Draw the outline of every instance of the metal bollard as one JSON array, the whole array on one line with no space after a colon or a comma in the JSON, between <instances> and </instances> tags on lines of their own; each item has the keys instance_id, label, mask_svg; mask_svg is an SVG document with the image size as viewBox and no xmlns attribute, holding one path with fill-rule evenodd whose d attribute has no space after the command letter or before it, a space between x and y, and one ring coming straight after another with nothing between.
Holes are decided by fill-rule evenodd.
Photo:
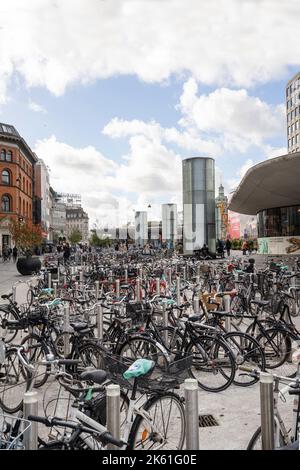
<instances>
[{"instance_id":1,"label":"metal bollard","mask_svg":"<svg viewBox=\"0 0 300 470\"><path fill-rule=\"evenodd\" d=\"M195 295L193 300L193 304L194 314L197 315L200 313L200 300L198 295Z\"/></svg>"},{"instance_id":2,"label":"metal bollard","mask_svg":"<svg viewBox=\"0 0 300 470\"><path fill-rule=\"evenodd\" d=\"M184 267L182 269L183 279L184 283L186 280L186 267Z\"/></svg>"},{"instance_id":3,"label":"metal bollard","mask_svg":"<svg viewBox=\"0 0 300 470\"><path fill-rule=\"evenodd\" d=\"M167 306L165 300L163 303L163 327L166 328L168 327L168 313L166 309ZM163 334L163 338L164 338L165 345L168 345L168 330L164 330Z\"/></svg>"},{"instance_id":4,"label":"metal bollard","mask_svg":"<svg viewBox=\"0 0 300 470\"><path fill-rule=\"evenodd\" d=\"M38 416L38 394L35 390L30 392L25 392L23 399L23 409L24 419L28 419L28 415L33 415ZM38 422L31 422L31 426L25 431L24 436L24 444L25 450L37 450L38 444Z\"/></svg>"},{"instance_id":5,"label":"metal bollard","mask_svg":"<svg viewBox=\"0 0 300 470\"><path fill-rule=\"evenodd\" d=\"M168 271L168 282L170 288L172 285L172 268L169 268Z\"/></svg>"},{"instance_id":6,"label":"metal bollard","mask_svg":"<svg viewBox=\"0 0 300 470\"><path fill-rule=\"evenodd\" d=\"M261 419L261 428L262 446L262 450L273 450L275 446L275 438L274 440L275 433L274 410L273 383L273 378L272 374L261 372L260 375L260 397Z\"/></svg>"},{"instance_id":7,"label":"metal bollard","mask_svg":"<svg viewBox=\"0 0 300 470\"><path fill-rule=\"evenodd\" d=\"M48 274L48 288L51 288L52 286L52 276L50 271Z\"/></svg>"},{"instance_id":8,"label":"metal bollard","mask_svg":"<svg viewBox=\"0 0 300 470\"><path fill-rule=\"evenodd\" d=\"M125 284L126 283L128 282L128 270L126 267L124 275Z\"/></svg>"},{"instance_id":9,"label":"metal bollard","mask_svg":"<svg viewBox=\"0 0 300 470\"><path fill-rule=\"evenodd\" d=\"M139 302L141 301L140 284L140 280L138 277L136 280L136 301Z\"/></svg>"},{"instance_id":10,"label":"metal bollard","mask_svg":"<svg viewBox=\"0 0 300 470\"><path fill-rule=\"evenodd\" d=\"M199 422L198 399L198 384L197 380L193 379L186 379L184 383L185 405L186 432L186 450L199 450Z\"/></svg>"},{"instance_id":11,"label":"metal bollard","mask_svg":"<svg viewBox=\"0 0 300 470\"><path fill-rule=\"evenodd\" d=\"M115 283L116 293L116 297L119 298L120 296L120 280L118 279L116 279Z\"/></svg>"},{"instance_id":12,"label":"metal bollard","mask_svg":"<svg viewBox=\"0 0 300 470\"><path fill-rule=\"evenodd\" d=\"M67 285L67 275L65 274L64 273L63 280L64 285Z\"/></svg>"},{"instance_id":13,"label":"metal bollard","mask_svg":"<svg viewBox=\"0 0 300 470\"><path fill-rule=\"evenodd\" d=\"M107 403L107 428L114 438L120 439L120 386L116 384L111 384L106 387ZM118 450L119 448L111 444L107 445L108 450Z\"/></svg>"},{"instance_id":14,"label":"metal bollard","mask_svg":"<svg viewBox=\"0 0 300 470\"><path fill-rule=\"evenodd\" d=\"M141 266L138 271L139 275L138 273L140 279L142 280L143 278L143 269Z\"/></svg>"},{"instance_id":15,"label":"metal bollard","mask_svg":"<svg viewBox=\"0 0 300 470\"><path fill-rule=\"evenodd\" d=\"M70 316L70 311L69 304L65 304L64 309L64 356L66 357L69 355L70 351L70 336L69 332L70 326L69 322Z\"/></svg>"},{"instance_id":16,"label":"metal bollard","mask_svg":"<svg viewBox=\"0 0 300 470\"><path fill-rule=\"evenodd\" d=\"M160 295L160 278L156 278L156 294L159 295Z\"/></svg>"},{"instance_id":17,"label":"metal bollard","mask_svg":"<svg viewBox=\"0 0 300 470\"><path fill-rule=\"evenodd\" d=\"M198 274L196 277L196 284L199 284L200 282L200 277Z\"/></svg>"},{"instance_id":18,"label":"metal bollard","mask_svg":"<svg viewBox=\"0 0 300 470\"><path fill-rule=\"evenodd\" d=\"M99 285L100 287L99 281L95 281L95 291L96 303L99 299Z\"/></svg>"},{"instance_id":19,"label":"metal bollard","mask_svg":"<svg viewBox=\"0 0 300 470\"><path fill-rule=\"evenodd\" d=\"M60 268L58 265L57 272L57 281L59 285L60 282Z\"/></svg>"},{"instance_id":20,"label":"metal bollard","mask_svg":"<svg viewBox=\"0 0 300 470\"><path fill-rule=\"evenodd\" d=\"M54 296L56 299L57 297L57 282L53 282Z\"/></svg>"},{"instance_id":21,"label":"metal bollard","mask_svg":"<svg viewBox=\"0 0 300 470\"><path fill-rule=\"evenodd\" d=\"M75 285L75 297L78 297L79 284L76 280Z\"/></svg>"},{"instance_id":22,"label":"metal bollard","mask_svg":"<svg viewBox=\"0 0 300 470\"><path fill-rule=\"evenodd\" d=\"M181 302L181 297L180 293L181 285L181 280L179 276L176 279L176 289L177 301L177 305L180 306Z\"/></svg>"},{"instance_id":23,"label":"metal bollard","mask_svg":"<svg viewBox=\"0 0 300 470\"><path fill-rule=\"evenodd\" d=\"M96 315L97 321L97 331L98 339L102 340L103 338L103 307L100 305L98 305L97 308L97 317Z\"/></svg>"},{"instance_id":24,"label":"metal bollard","mask_svg":"<svg viewBox=\"0 0 300 470\"><path fill-rule=\"evenodd\" d=\"M224 298L224 308L225 312L231 312L231 299L230 295L225 295ZM231 330L231 317L227 316L225 318L225 327L227 332L230 332Z\"/></svg>"}]
</instances>

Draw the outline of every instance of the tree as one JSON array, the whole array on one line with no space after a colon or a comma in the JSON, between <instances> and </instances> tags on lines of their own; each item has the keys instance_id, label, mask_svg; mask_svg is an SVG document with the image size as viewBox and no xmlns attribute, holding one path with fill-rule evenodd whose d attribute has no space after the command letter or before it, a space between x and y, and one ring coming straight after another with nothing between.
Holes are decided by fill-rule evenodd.
<instances>
[{"instance_id":1,"label":"tree","mask_svg":"<svg viewBox=\"0 0 300 470\"><path fill-rule=\"evenodd\" d=\"M11 219L9 223L9 230L11 234L13 240L16 247L29 256L33 253L34 248L41 245L42 241L42 230L40 224L34 224L31 222L26 221L17 219Z\"/></svg>"},{"instance_id":2,"label":"tree","mask_svg":"<svg viewBox=\"0 0 300 470\"><path fill-rule=\"evenodd\" d=\"M71 233L69 237L69 240L73 245L79 243L82 239L82 234L78 229L74 229Z\"/></svg>"},{"instance_id":3,"label":"tree","mask_svg":"<svg viewBox=\"0 0 300 470\"><path fill-rule=\"evenodd\" d=\"M97 231L93 231L92 235L90 239L90 244L93 246L97 247L101 246L101 240L98 236L96 232Z\"/></svg>"}]
</instances>

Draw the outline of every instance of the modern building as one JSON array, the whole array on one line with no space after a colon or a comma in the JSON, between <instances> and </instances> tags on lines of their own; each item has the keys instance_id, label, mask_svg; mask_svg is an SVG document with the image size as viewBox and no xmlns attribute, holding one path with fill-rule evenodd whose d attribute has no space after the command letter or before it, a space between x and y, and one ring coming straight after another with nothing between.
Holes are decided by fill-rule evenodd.
<instances>
[{"instance_id":1,"label":"modern building","mask_svg":"<svg viewBox=\"0 0 300 470\"><path fill-rule=\"evenodd\" d=\"M209 247L210 252L215 253L216 249L215 210L215 164L214 159L196 157L183 160L183 250L185 254L192 254L194 250L202 247L204 243Z\"/></svg>"},{"instance_id":2,"label":"modern building","mask_svg":"<svg viewBox=\"0 0 300 470\"><path fill-rule=\"evenodd\" d=\"M71 207L67 205L66 208L66 234L69 239L73 231L78 230L81 234L82 238L81 242L87 243L89 239L89 219L88 214L84 211L82 207Z\"/></svg>"},{"instance_id":3,"label":"modern building","mask_svg":"<svg viewBox=\"0 0 300 470\"><path fill-rule=\"evenodd\" d=\"M135 214L135 244L138 246L143 247L148 241L148 225L147 212L145 211L136 211Z\"/></svg>"},{"instance_id":4,"label":"modern building","mask_svg":"<svg viewBox=\"0 0 300 470\"><path fill-rule=\"evenodd\" d=\"M39 159L35 166L35 180L34 191L36 198L36 211L35 209L36 218L35 222L41 224L42 231L42 235L45 241L50 241L50 213L51 209L50 186L49 172L47 167L42 159Z\"/></svg>"},{"instance_id":5,"label":"modern building","mask_svg":"<svg viewBox=\"0 0 300 470\"><path fill-rule=\"evenodd\" d=\"M174 248L176 242L178 237L177 210L177 204L162 204L162 243L166 242L169 248Z\"/></svg>"},{"instance_id":6,"label":"modern building","mask_svg":"<svg viewBox=\"0 0 300 470\"><path fill-rule=\"evenodd\" d=\"M33 222L34 188L34 167L37 161L37 158L28 145L15 128L11 125L0 123L0 198L1 202L0 211L0 251L6 244L9 248L13 244L9 230L9 221L11 218Z\"/></svg>"},{"instance_id":7,"label":"modern building","mask_svg":"<svg viewBox=\"0 0 300 470\"><path fill-rule=\"evenodd\" d=\"M300 151L300 72L298 72L288 83L286 87L286 104L287 126L287 141L288 153L292 153Z\"/></svg>"},{"instance_id":8,"label":"modern building","mask_svg":"<svg viewBox=\"0 0 300 470\"><path fill-rule=\"evenodd\" d=\"M216 199L216 239L225 240L228 234L228 199L225 193L223 185L221 184L218 191L218 195Z\"/></svg>"},{"instance_id":9,"label":"modern building","mask_svg":"<svg viewBox=\"0 0 300 470\"><path fill-rule=\"evenodd\" d=\"M264 161L254 166L248 170L232 197L229 209L242 214L257 214L257 220L259 252L263 254L279 255L300 254L300 151Z\"/></svg>"},{"instance_id":10,"label":"modern building","mask_svg":"<svg viewBox=\"0 0 300 470\"><path fill-rule=\"evenodd\" d=\"M57 242L60 237L67 237L66 228L66 204L60 201L52 187L50 187L50 199L51 203L50 218L50 241Z\"/></svg>"}]
</instances>

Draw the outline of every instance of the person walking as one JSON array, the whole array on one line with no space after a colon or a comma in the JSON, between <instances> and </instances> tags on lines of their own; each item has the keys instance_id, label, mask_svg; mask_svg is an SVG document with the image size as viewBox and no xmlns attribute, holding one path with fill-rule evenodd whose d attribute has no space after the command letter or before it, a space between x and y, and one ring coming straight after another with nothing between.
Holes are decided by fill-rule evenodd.
<instances>
[{"instance_id":1,"label":"person walking","mask_svg":"<svg viewBox=\"0 0 300 470\"><path fill-rule=\"evenodd\" d=\"M245 240L244 239L242 246L243 255L246 255L247 254L248 246L248 242Z\"/></svg>"},{"instance_id":2,"label":"person walking","mask_svg":"<svg viewBox=\"0 0 300 470\"><path fill-rule=\"evenodd\" d=\"M66 243L63 248L63 255L65 264L68 263L70 257L71 251L70 252L70 247L69 243Z\"/></svg>"},{"instance_id":3,"label":"person walking","mask_svg":"<svg viewBox=\"0 0 300 470\"><path fill-rule=\"evenodd\" d=\"M230 253L232 245L232 244L229 238L226 240L225 247L227 252L227 256L230 257Z\"/></svg>"},{"instance_id":4,"label":"person walking","mask_svg":"<svg viewBox=\"0 0 300 470\"><path fill-rule=\"evenodd\" d=\"M13 262L16 263L18 255L18 250L16 246L15 245L12 251L13 258Z\"/></svg>"}]
</instances>

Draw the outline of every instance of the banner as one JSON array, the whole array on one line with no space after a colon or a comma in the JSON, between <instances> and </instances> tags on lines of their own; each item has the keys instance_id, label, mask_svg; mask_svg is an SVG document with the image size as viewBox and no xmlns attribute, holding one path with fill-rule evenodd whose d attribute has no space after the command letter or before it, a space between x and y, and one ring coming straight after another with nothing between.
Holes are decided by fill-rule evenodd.
<instances>
[{"instance_id":1,"label":"banner","mask_svg":"<svg viewBox=\"0 0 300 470\"><path fill-rule=\"evenodd\" d=\"M300 236L298 237L280 237L258 238L258 253L261 254L277 255L300 254Z\"/></svg>"}]
</instances>

